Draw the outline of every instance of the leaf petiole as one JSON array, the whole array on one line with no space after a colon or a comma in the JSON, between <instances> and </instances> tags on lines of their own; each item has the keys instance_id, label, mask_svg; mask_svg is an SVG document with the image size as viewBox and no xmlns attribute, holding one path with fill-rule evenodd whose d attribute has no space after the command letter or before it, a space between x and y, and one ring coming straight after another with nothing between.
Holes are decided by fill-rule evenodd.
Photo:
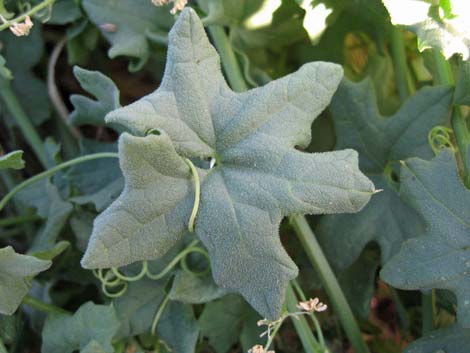
<instances>
[{"instance_id":1,"label":"leaf petiole","mask_svg":"<svg viewBox=\"0 0 470 353\"><path fill-rule=\"evenodd\" d=\"M197 170L192 162L188 158L184 158L189 167L193 176L194 180L195 195L194 200L193 208L190 217L188 224L188 229L190 233L194 232L195 220L198 212L200 200L200 179Z\"/></svg>"}]
</instances>

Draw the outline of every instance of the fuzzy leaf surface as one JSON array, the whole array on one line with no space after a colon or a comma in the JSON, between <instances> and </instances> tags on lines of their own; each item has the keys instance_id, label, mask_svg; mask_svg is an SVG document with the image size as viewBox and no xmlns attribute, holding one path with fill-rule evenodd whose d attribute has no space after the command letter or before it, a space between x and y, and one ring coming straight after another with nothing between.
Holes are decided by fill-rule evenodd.
<instances>
[{"instance_id":1,"label":"fuzzy leaf surface","mask_svg":"<svg viewBox=\"0 0 470 353\"><path fill-rule=\"evenodd\" d=\"M126 182L124 193L96 220L88 249L82 261L84 268L97 268L126 265L133 262L163 256L186 232L194 200L194 182L185 158L192 158L196 165L203 166L205 158L215 158L218 164L212 169L197 168L201 183L201 197L195 231L209 252L215 281L220 286L239 292L264 316L274 319L279 315L288 281L297 275L297 268L280 243L279 225L283 217L295 213L310 214L356 212L366 204L374 190L374 185L358 169L357 152L349 150L317 154L299 152L294 146L306 147L310 140L310 126L315 118L328 104L342 77L342 69L338 65L320 62L305 65L297 72L259 88L243 93L236 93L229 89L221 73L219 56L208 40L201 22L194 11L188 7L181 15L169 35L170 42L165 76L157 91L126 107L114 111L107 115L106 122L124 125L133 135L122 133L119 143L120 163ZM158 129L161 134L142 137L149 129Z\"/></svg>"},{"instance_id":2,"label":"fuzzy leaf surface","mask_svg":"<svg viewBox=\"0 0 470 353\"><path fill-rule=\"evenodd\" d=\"M452 290L456 295L458 304L457 317L461 327L470 328L470 207L470 192L464 187L457 172L455 158L449 150L445 150L430 162L425 161L415 158L409 160L403 165L401 173L402 183L400 191L403 196L424 218L426 225L426 232L423 236L411 239L404 243L399 253L389 261L383 269L381 275L384 280L397 288L429 290L434 288Z\"/></svg>"},{"instance_id":3,"label":"fuzzy leaf surface","mask_svg":"<svg viewBox=\"0 0 470 353\"><path fill-rule=\"evenodd\" d=\"M0 314L5 314L9 315L13 314L21 303L24 297L29 291L31 284L31 278L39 273L48 269L51 265L51 261L40 260L32 256L17 254L11 246L0 249Z\"/></svg>"},{"instance_id":4,"label":"fuzzy leaf surface","mask_svg":"<svg viewBox=\"0 0 470 353\"><path fill-rule=\"evenodd\" d=\"M399 249L405 239L419 235L424 230L422 221L417 213L400 198L387 169L392 168L400 161L412 156L423 158L431 158L433 153L428 143L428 131L436 125L445 125L452 98L452 90L448 87L423 88L407 100L395 115L388 117L381 116L377 107L373 85L369 79L358 83L343 80L330 105L337 135L337 149L352 148L358 151L360 169L373 180L377 188L382 189L361 212L353 215L335 215L322 217L317 232L326 253L336 267L345 268L354 262L366 244L371 241L377 242L381 249L382 264L389 260Z\"/></svg>"}]
</instances>

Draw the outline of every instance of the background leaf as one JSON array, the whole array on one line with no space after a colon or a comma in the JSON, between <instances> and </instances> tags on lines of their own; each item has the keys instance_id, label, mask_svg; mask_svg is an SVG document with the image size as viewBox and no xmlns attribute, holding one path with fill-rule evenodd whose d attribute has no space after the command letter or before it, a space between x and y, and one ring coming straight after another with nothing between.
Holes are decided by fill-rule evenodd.
<instances>
[{"instance_id":1,"label":"background leaf","mask_svg":"<svg viewBox=\"0 0 470 353\"><path fill-rule=\"evenodd\" d=\"M452 290L457 296L458 306L457 311L459 324L465 328L470 327L470 307L468 271L470 264L468 212L470 201L470 193L463 185L456 171L456 161L451 151L445 150L430 162L424 161L416 158L406 161L401 172L402 184L400 192L407 200L424 217L426 224L426 235L405 242L399 253L383 268L381 275L383 279L395 287L405 289L418 289L427 290L435 288Z\"/></svg>"},{"instance_id":2,"label":"background leaf","mask_svg":"<svg viewBox=\"0 0 470 353\"><path fill-rule=\"evenodd\" d=\"M24 297L28 292L31 285L31 279L39 273L46 270L51 266L51 262L38 259L34 257L18 254L14 251L12 247L8 246L0 249L0 314L13 314L21 303Z\"/></svg>"},{"instance_id":3,"label":"background leaf","mask_svg":"<svg viewBox=\"0 0 470 353\"><path fill-rule=\"evenodd\" d=\"M114 308L111 306L97 305L89 302L82 305L75 314L71 315L67 314L55 314L48 316L43 331L43 336L42 351L53 353L71 353L77 350L84 349L93 341L101 345L103 350L108 353L114 352L111 342L119 327L119 323Z\"/></svg>"}]
</instances>

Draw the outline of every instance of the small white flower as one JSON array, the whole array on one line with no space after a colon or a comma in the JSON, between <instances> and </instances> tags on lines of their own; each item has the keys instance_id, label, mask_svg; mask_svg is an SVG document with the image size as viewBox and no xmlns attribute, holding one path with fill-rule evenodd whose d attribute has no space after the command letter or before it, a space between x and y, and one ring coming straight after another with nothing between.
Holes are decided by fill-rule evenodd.
<instances>
[{"instance_id":1,"label":"small white flower","mask_svg":"<svg viewBox=\"0 0 470 353\"><path fill-rule=\"evenodd\" d=\"M247 352L250 353L275 353L275 351L273 350L265 351L264 347L261 345L255 345Z\"/></svg>"},{"instance_id":2,"label":"small white flower","mask_svg":"<svg viewBox=\"0 0 470 353\"><path fill-rule=\"evenodd\" d=\"M33 22L31 20L30 16L26 16L25 21L22 23L15 23L10 26L10 31L16 36L27 36L33 26Z\"/></svg>"},{"instance_id":3,"label":"small white flower","mask_svg":"<svg viewBox=\"0 0 470 353\"><path fill-rule=\"evenodd\" d=\"M302 310L308 312L321 312L326 310L327 309L327 305L320 302L318 298L313 298L315 299L310 298L308 301L300 302L298 303L297 307Z\"/></svg>"}]
</instances>

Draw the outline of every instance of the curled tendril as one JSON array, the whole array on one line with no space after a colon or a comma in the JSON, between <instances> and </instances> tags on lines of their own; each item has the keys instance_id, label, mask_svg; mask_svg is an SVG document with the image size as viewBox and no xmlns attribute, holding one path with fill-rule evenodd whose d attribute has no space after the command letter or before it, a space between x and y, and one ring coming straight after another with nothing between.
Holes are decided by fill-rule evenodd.
<instances>
[{"instance_id":1,"label":"curled tendril","mask_svg":"<svg viewBox=\"0 0 470 353\"><path fill-rule=\"evenodd\" d=\"M101 282L101 288L103 293L110 298L116 298L125 294L127 290L129 282L134 282L146 277L152 280L158 280L164 277L180 263L183 270L194 275L200 276L210 272L210 265L202 271L194 271L189 268L186 258L190 253L198 253L203 255L209 261L209 256L206 250L197 246L199 240L193 240L189 245L178 254L163 270L155 274L150 271L147 260L142 262L142 269L138 274L131 276L127 276L121 273L118 268L114 267L108 270L98 269L100 270L93 270L93 273L97 279ZM116 287L121 289L116 291Z\"/></svg>"},{"instance_id":2,"label":"curled tendril","mask_svg":"<svg viewBox=\"0 0 470 353\"><path fill-rule=\"evenodd\" d=\"M436 126L430 130L428 136L428 140L429 144L433 151L436 155L444 148L450 148L455 154L456 148L452 142L452 138L453 130L447 127L443 126Z\"/></svg>"},{"instance_id":3,"label":"curled tendril","mask_svg":"<svg viewBox=\"0 0 470 353\"><path fill-rule=\"evenodd\" d=\"M210 259L208 254L206 250L198 247L194 247L191 252L188 253L182 258L181 263L181 268L188 273L197 276L203 276L207 274L210 270L210 266L207 266L204 270L200 271L195 271L190 269L187 262L187 257L192 253L198 253L202 255L206 259L208 263L210 263Z\"/></svg>"}]
</instances>

